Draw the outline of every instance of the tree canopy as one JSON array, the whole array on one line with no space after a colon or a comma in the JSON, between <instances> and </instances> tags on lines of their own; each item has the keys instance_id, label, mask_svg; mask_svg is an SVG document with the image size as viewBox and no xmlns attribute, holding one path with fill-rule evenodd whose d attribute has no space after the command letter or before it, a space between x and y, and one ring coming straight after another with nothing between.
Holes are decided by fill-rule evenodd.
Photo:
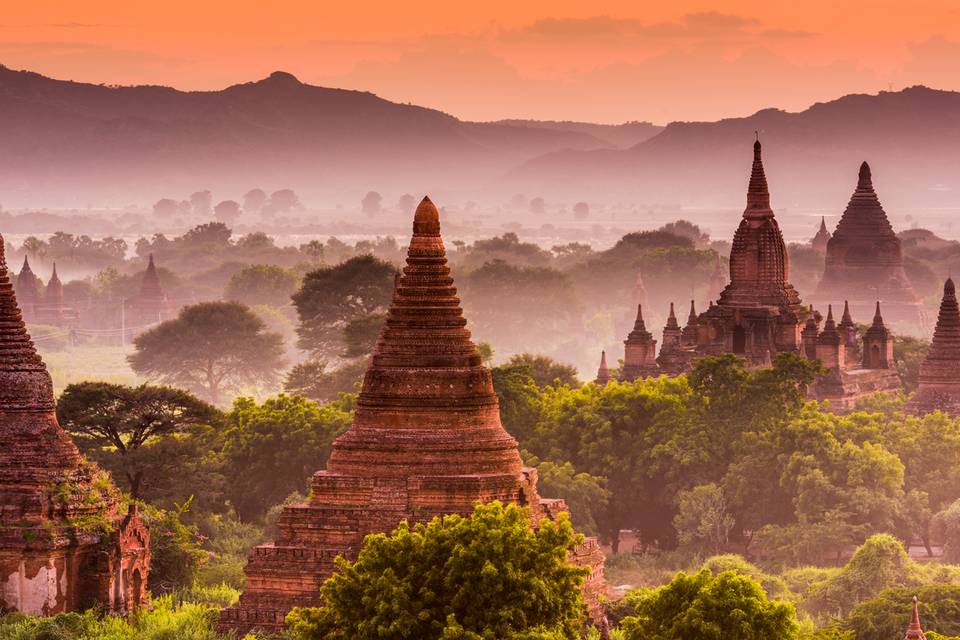
<instances>
[{"instance_id":1,"label":"tree canopy","mask_svg":"<svg viewBox=\"0 0 960 640\"><path fill-rule=\"evenodd\" d=\"M295 610L287 618L296 635L303 640L362 638L370 637L423 640L457 638L469 640L547 637L565 640L577 640L586 615L580 588L588 569L569 564L568 556L579 539L564 515L554 522L544 520L534 532L528 512L521 507L495 502L476 506L471 517L450 515L412 526L404 522L390 534L368 535L355 563L338 558L338 570L321 588L322 607Z\"/></svg>"},{"instance_id":2,"label":"tree canopy","mask_svg":"<svg viewBox=\"0 0 960 640\"><path fill-rule=\"evenodd\" d=\"M176 319L166 321L138 336L134 343L137 350L127 358L133 370L142 375L196 392L212 403L218 403L224 390L238 390L244 385L273 384L283 363L282 336L266 332L264 323L243 304L236 302L206 302L183 308Z\"/></svg>"}]
</instances>

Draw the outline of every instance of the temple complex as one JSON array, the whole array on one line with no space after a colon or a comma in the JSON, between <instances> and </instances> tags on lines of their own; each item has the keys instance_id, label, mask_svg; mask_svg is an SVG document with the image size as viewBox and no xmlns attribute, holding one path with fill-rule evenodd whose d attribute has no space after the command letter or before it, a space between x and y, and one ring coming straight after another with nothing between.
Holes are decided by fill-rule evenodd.
<instances>
[{"instance_id":1,"label":"temple complex","mask_svg":"<svg viewBox=\"0 0 960 640\"><path fill-rule=\"evenodd\" d=\"M954 416L960 415L960 344L960 312L952 279L946 279L937 322L929 352L920 368L918 389L906 404L905 411L919 415L939 410Z\"/></svg>"},{"instance_id":2,"label":"temple complex","mask_svg":"<svg viewBox=\"0 0 960 640\"><path fill-rule=\"evenodd\" d=\"M29 263L28 257L24 255L24 261L20 272L17 276L15 289L23 317L28 321L33 321L37 304L41 303L41 296L40 291L42 284L39 279L32 270Z\"/></svg>"},{"instance_id":3,"label":"temple complex","mask_svg":"<svg viewBox=\"0 0 960 640\"><path fill-rule=\"evenodd\" d=\"M124 514L119 513L119 493L104 472L84 458L56 420L52 381L27 332L10 279L0 237L0 611L16 610L41 616L96 607L107 612L124 613L148 602L147 582L149 571L149 535L134 506Z\"/></svg>"},{"instance_id":4,"label":"temple complex","mask_svg":"<svg viewBox=\"0 0 960 640\"><path fill-rule=\"evenodd\" d=\"M904 271L901 243L891 226L874 189L869 165L864 161L860 168L857 186L827 245L824 272L812 300L821 307L830 302L842 299L849 299L851 311L856 315L865 316L871 312L876 300L882 300L888 320L918 324L922 321L921 304Z\"/></svg>"},{"instance_id":5,"label":"temple complex","mask_svg":"<svg viewBox=\"0 0 960 640\"><path fill-rule=\"evenodd\" d=\"M423 522L444 514L471 514L475 502L496 500L528 506L535 525L543 518L552 518L565 509L563 501L544 499L538 495L536 469L524 468L514 439L502 427L491 377L470 337L450 271L441 235L438 209L425 197L416 210L407 260L364 380L352 426L334 442L326 467L313 475L309 502L286 507L279 520L277 540L252 549L246 569L246 589L237 605L221 612L220 630L282 630L286 613L296 606L318 606L320 584L335 570L335 556L355 557L366 534L392 530L400 521ZM603 555L594 539L589 539L576 550L573 560L592 569L584 587L594 617L603 618L598 598L604 592Z\"/></svg>"},{"instance_id":6,"label":"temple complex","mask_svg":"<svg viewBox=\"0 0 960 640\"><path fill-rule=\"evenodd\" d=\"M147 267L142 280L140 291L136 298L132 299L129 306L130 318L128 322L129 326L141 327L150 325L166 320L170 313L169 302L161 284L154 260L153 254L150 254Z\"/></svg>"},{"instance_id":7,"label":"temple complex","mask_svg":"<svg viewBox=\"0 0 960 640\"><path fill-rule=\"evenodd\" d=\"M811 241L811 247L817 252L821 254L825 254L827 250L827 246L830 239L831 235L827 229L825 222L825 218L822 215L820 227Z\"/></svg>"},{"instance_id":8,"label":"temple complex","mask_svg":"<svg viewBox=\"0 0 960 640\"><path fill-rule=\"evenodd\" d=\"M62 327L76 325L79 315L76 310L65 304L63 285L57 273L56 263L54 263L51 277L48 283L41 303L35 304L35 319L36 323Z\"/></svg>"},{"instance_id":9,"label":"temple complex","mask_svg":"<svg viewBox=\"0 0 960 640\"><path fill-rule=\"evenodd\" d=\"M733 353L743 358L749 367L769 366L778 353L795 353L811 359L819 359L828 371L811 389L812 398L830 401L831 411L850 410L857 399L875 392L899 389L901 385L892 359L892 336L885 326L877 304L873 325L864 336L862 348L850 308L846 301L839 325L834 318L832 305L827 305L828 313L822 328L820 313L802 305L799 295L789 281L789 263L786 247L772 209L761 156L761 143L754 143L754 156L747 196L747 206L733 240L730 258L730 281L719 295L717 301L698 315L692 302L686 326L680 329L672 303L659 356L653 360L656 342L645 328L639 308L636 325L625 342L625 358L621 379L626 380L663 373L673 375L688 371L698 357Z\"/></svg>"},{"instance_id":10,"label":"temple complex","mask_svg":"<svg viewBox=\"0 0 960 640\"><path fill-rule=\"evenodd\" d=\"M634 326L624 342L625 348L625 355L620 376L620 381L631 381L640 378L658 375L659 371L656 359L656 341L645 326L642 314L642 305L638 305Z\"/></svg>"}]
</instances>

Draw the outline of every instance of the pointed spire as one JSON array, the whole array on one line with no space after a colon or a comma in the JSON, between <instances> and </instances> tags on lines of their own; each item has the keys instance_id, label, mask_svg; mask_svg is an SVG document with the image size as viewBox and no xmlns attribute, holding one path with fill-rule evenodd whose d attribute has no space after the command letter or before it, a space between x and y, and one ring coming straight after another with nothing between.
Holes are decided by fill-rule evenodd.
<instances>
[{"instance_id":1,"label":"pointed spire","mask_svg":"<svg viewBox=\"0 0 960 640\"><path fill-rule=\"evenodd\" d=\"M876 302L875 314L873 320L872 326L877 327L884 327L884 322L881 313L880 305L880 301L878 299Z\"/></svg>"},{"instance_id":2,"label":"pointed spire","mask_svg":"<svg viewBox=\"0 0 960 640\"><path fill-rule=\"evenodd\" d=\"M920 621L918 607L918 599L916 595L913 597L911 619L903 640L926 640Z\"/></svg>"},{"instance_id":3,"label":"pointed spire","mask_svg":"<svg viewBox=\"0 0 960 640\"><path fill-rule=\"evenodd\" d=\"M761 155L762 146L759 139L753 145L754 156L747 196L747 206L743 217L750 219L758 219L774 216L770 206L770 197Z\"/></svg>"},{"instance_id":4,"label":"pointed spire","mask_svg":"<svg viewBox=\"0 0 960 640\"><path fill-rule=\"evenodd\" d=\"M64 299L64 292L62 283L59 279L55 262L54 261L52 274L47 286L45 296L45 302L51 305L62 306Z\"/></svg>"},{"instance_id":5,"label":"pointed spire","mask_svg":"<svg viewBox=\"0 0 960 640\"><path fill-rule=\"evenodd\" d=\"M595 381L600 386L606 385L611 379L609 368L607 364L605 350L601 352L601 359L597 374Z\"/></svg>"},{"instance_id":6,"label":"pointed spire","mask_svg":"<svg viewBox=\"0 0 960 640\"><path fill-rule=\"evenodd\" d=\"M871 170L867 162L863 161L859 169L857 190L865 190L873 191Z\"/></svg>"},{"instance_id":7,"label":"pointed spire","mask_svg":"<svg viewBox=\"0 0 960 640\"><path fill-rule=\"evenodd\" d=\"M690 304L690 311L688 317L687 323L688 325L696 323L698 317L695 308L695 301L691 299Z\"/></svg>"},{"instance_id":8,"label":"pointed spire","mask_svg":"<svg viewBox=\"0 0 960 640\"><path fill-rule=\"evenodd\" d=\"M852 325L853 323L849 308L848 300L844 300L844 308L840 325L843 326L848 324ZM879 306L879 300L878 303Z\"/></svg>"},{"instance_id":9,"label":"pointed spire","mask_svg":"<svg viewBox=\"0 0 960 640\"><path fill-rule=\"evenodd\" d=\"M675 313L674 308L674 304L672 301L670 304L670 308L666 326L669 329L679 329L679 327Z\"/></svg>"},{"instance_id":10,"label":"pointed spire","mask_svg":"<svg viewBox=\"0 0 960 640\"><path fill-rule=\"evenodd\" d=\"M833 318L832 311L832 305L828 305L828 312L825 324L825 329L829 328L832 329L836 326Z\"/></svg>"},{"instance_id":11,"label":"pointed spire","mask_svg":"<svg viewBox=\"0 0 960 640\"><path fill-rule=\"evenodd\" d=\"M825 216L821 216L821 223L820 227L818 231L824 233L828 233L828 231L825 222Z\"/></svg>"}]
</instances>

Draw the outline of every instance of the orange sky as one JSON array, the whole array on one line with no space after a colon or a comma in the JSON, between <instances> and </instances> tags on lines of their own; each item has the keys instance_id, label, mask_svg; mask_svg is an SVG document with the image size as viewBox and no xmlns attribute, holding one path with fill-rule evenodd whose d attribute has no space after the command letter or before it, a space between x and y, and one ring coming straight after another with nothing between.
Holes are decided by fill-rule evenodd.
<instances>
[{"instance_id":1,"label":"orange sky","mask_svg":"<svg viewBox=\"0 0 960 640\"><path fill-rule=\"evenodd\" d=\"M862 0L613 2L489 0L485 2L294 2L289 0L216 2L171 0L162 3L109 0L7 2L0 17L0 63L66 79L123 84L164 84L186 89L208 89L260 78L279 68L295 74L304 82L368 90L390 99L434 107L468 119L527 117L602 121L708 119L747 114L770 105L794 110L853 91L875 91L921 83L960 90L960 2L941 0Z\"/></svg>"}]
</instances>

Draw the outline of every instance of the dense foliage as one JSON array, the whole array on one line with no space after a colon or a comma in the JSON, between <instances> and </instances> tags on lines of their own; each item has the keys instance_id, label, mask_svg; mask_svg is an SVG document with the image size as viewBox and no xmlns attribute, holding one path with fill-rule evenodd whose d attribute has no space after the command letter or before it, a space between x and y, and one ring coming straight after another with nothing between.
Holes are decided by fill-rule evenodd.
<instances>
[{"instance_id":1,"label":"dense foliage","mask_svg":"<svg viewBox=\"0 0 960 640\"><path fill-rule=\"evenodd\" d=\"M566 518L544 523L534 532L527 512L518 506L495 503L477 506L470 518L450 515L411 527L403 522L392 534L369 535L355 563L338 559L338 572L322 586L323 607L295 610L288 619L299 639L380 638L425 640L455 638L466 640L526 638L530 632L544 632L559 640L576 640L584 620L585 611L579 587L587 570L568 563L567 557L578 540Z\"/></svg>"}]
</instances>

